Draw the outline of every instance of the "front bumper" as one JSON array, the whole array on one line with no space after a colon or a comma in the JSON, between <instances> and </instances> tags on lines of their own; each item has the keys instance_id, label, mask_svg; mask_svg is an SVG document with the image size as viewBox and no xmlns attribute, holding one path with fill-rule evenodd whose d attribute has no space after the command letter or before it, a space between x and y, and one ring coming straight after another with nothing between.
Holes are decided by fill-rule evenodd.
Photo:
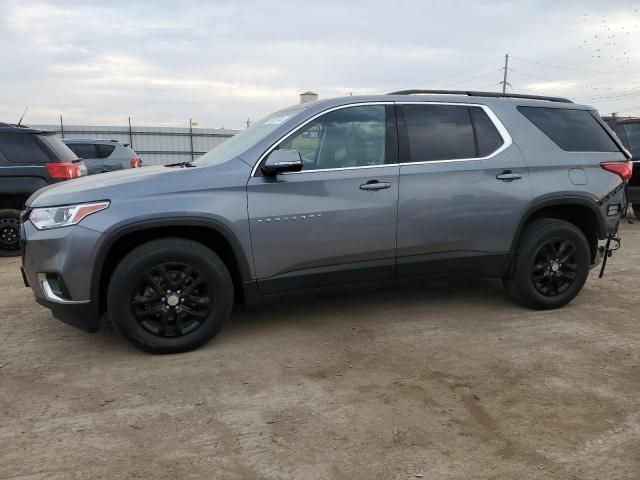
<instances>
[{"instance_id":1,"label":"front bumper","mask_svg":"<svg viewBox=\"0 0 640 480\"><path fill-rule=\"evenodd\" d=\"M100 322L100 318L98 308L95 302L91 302L79 304L61 304L49 301L36 297L36 301L41 305L50 310L53 316L64 323L90 333L94 333L99 330Z\"/></svg>"},{"instance_id":2,"label":"front bumper","mask_svg":"<svg viewBox=\"0 0 640 480\"><path fill-rule=\"evenodd\" d=\"M27 220L22 226L23 251L22 270L24 283L31 288L37 302L50 310L54 317L68 324L89 332L96 332L99 327L100 314L97 301L91 298L91 282L94 263L94 252L100 233L78 225L42 231L38 230Z\"/></svg>"}]
</instances>

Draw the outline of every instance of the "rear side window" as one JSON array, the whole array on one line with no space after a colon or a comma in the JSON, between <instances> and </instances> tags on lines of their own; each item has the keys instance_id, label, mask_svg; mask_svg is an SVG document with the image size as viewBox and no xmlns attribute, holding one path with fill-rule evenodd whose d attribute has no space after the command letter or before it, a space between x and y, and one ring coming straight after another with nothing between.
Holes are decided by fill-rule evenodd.
<instances>
[{"instance_id":1,"label":"rear side window","mask_svg":"<svg viewBox=\"0 0 640 480\"><path fill-rule=\"evenodd\" d=\"M483 109L479 107L470 107L470 110L475 131L477 146L477 157L484 157L489 155L501 147L505 142L494 124Z\"/></svg>"},{"instance_id":2,"label":"rear side window","mask_svg":"<svg viewBox=\"0 0 640 480\"><path fill-rule=\"evenodd\" d=\"M98 152L98 158L108 158L115 149L115 146L113 145L99 144L96 145Z\"/></svg>"},{"instance_id":3,"label":"rear side window","mask_svg":"<svg viewBox=\"0 0 640 480\"><path fill-rule=\"evenodd\" d=\"M589 111L585 110L578 110L542 107L526 107L522 106L517 109L540 130L563 150L575 152L608 152L619 151L618 147L609 135Z\"/></svg>"},{"instance_id":4,"label":"rear side window","mask_svg":"<svg viewBox=\"0 0 640 480\"><path fill-rule=\"evenodd\" d=\"M415 162L472 158L476 157L476 149L473 128L469 108L465 106L415 104L401 106L408 137L410 161Z\"/></svg>"},{"instance_id":5,"label":"rear side window","mask_svg":"<svg viewBox=\"0 0 640 480\"><path fill-rule=\"evenodd\" d=\"M21 133L5 133L0 135L0 151L3 155L10 163L31 164L44 164L50 160L47 155L34 138L34 135Z\"/></svg>"},{"instance_id":6,"label":"rear side window","mask_svg":"<svg viewBox=\"0 0 640 480\"><path fill-rule=\"evenodd\" d=\"M46 144L49 149L53 151L59 161L66 162L70 162L78 159L77 155L68 148L58 137L53 134L46 135L39 135L39 139Z\"/></svg>"},{"instance_id":7,"label":"rear side window","mask_svg":"<svg viewBox=\"0 0 640 480\"><path fill-rule=\"evenodd\" d=\"M95 146L94 144L82 143L74 143L72 144L67 144L67 147L71 150L80 158L85 159L89 159L98 158Z\"/></svg>"}]
</instances>

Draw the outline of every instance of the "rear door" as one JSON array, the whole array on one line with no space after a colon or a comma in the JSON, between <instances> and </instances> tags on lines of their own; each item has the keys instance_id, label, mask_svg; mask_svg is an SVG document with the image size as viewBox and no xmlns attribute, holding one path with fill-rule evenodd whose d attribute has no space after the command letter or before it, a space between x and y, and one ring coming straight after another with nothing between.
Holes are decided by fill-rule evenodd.
<instances>
[{"instance_id":1,"label":"rear door","mask_svg":"<svg viewBox=\"0 0 640 480\"><path fill-rule=\"evenodd\" d=\"M104 171L102 158L99 158L97 145L93 143L78 143L74 142L65 144L80 158L83 159L89 175L100 173Z\"/></svg>"},{"instance_id":2,"label":"rear door","mask_svg":"<svg viewBox=\"0 0 640 480\"><path fill-rule=\"evenodd\" d=\"M114 144L97 144L98 152L98 156L102 159L104 171L108 171L121 170L130 167L129 162L132 157L127 155L128 151L126 148L118 146Z\"/></svg>"},{"instance_id":3,"label":"rear door","mask_svg":"<svg viewBox=\"0 0 640 480\"><path fill-rule=\"evenodd\" d=\"M507 131L488 107L479 105L420 103L409 103L397 105L400 146L400 186L398 216L398 276L407 276L456 271L493 274L499 273L507 264L512 241L523 213L532 196L528 170L520 151L514 146Z\"/></svg>"},{"instance_id":4,"label":"rear door","mask_svg":"<svg viewBox=\"0 0 640 480\"><path fill-rule=\"evenodd\" d=\"M395 253L398 189L397 139L394 108L391 103L343 106L313 118L280 142L276 148L293 149L300 152L305 166L301 172L282 174L275 177L263 177L258 169L248 183L248 203L254 262L259 288L266 293L360 281L394 278L395 272Z\"/></svg>"}]
</instances>

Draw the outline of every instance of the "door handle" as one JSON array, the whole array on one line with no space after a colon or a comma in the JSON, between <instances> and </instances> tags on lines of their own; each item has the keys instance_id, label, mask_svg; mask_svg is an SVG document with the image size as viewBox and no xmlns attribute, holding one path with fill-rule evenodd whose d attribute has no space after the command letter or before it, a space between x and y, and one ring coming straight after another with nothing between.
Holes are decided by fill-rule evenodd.
<instances>
[{"instance_id":1,"label":"door handle","mask_svg":"<svg viewBox=\"0 0 640 480\"><path fill-rule=\"evenodd\" d=\"M522 175L518 173L515 173L510 170L505 170L500 174L495 177L498 179L507 182L520 179L522 178Z\"/></svg>"},{"instance_id":2,"label":"door handle","mask_svg":"<svg viewBox=\"0 0 640 480\"><path fill-rule=\"evenodd\" d=\"M378 190L387 189L391 187L391 183L387 182L380 182L376 180L372 180L359 186L360 190L374 191Z\"/></svg>"}]
</instances>

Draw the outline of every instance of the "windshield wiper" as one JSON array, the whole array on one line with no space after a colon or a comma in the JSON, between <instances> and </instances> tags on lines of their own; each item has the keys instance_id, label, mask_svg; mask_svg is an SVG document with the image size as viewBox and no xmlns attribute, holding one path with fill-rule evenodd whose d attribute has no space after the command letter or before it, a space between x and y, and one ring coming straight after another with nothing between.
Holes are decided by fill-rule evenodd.
<instances>
[{"instance_id":1,"label":"windshield wiper","mask_svg":"<svg viewBox=\"0 0 640 480\"><path fill-rule=\"evenodd\" d=\"M165 165L167 167L171 167L190 168L194 168L197 166L191 162L180 162L178 163L177 163Z\"/></svg>"}]
</instances>

